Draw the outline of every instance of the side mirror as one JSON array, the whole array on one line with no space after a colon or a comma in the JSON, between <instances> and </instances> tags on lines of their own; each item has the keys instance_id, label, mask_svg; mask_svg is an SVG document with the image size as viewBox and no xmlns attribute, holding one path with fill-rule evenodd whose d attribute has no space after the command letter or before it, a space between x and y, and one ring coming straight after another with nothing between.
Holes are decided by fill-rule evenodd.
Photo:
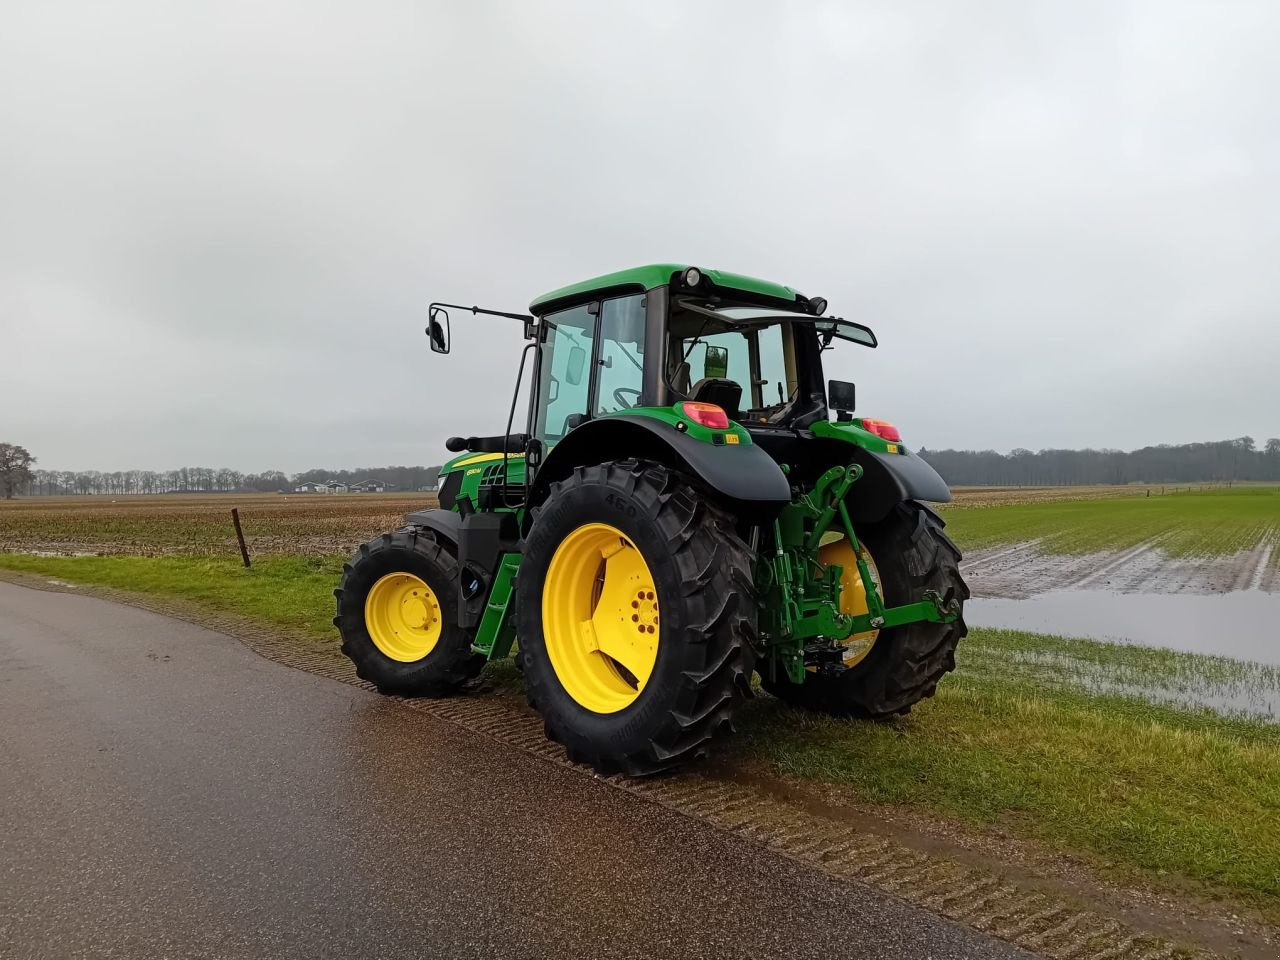
<instances>
[{"instance_id":1,"label":"side mirror","mask_svg":"<svg viewBox=\"0 0 1280 960\"><path fill-rule=\"evenodd\" d=\"M845 421L851 419L851 415L855 408L855 383L842 381L832 379L828 383L828 407L838 412L838 420Z\"/></svg>"},{"instance_id":2,"label":"side mirror","mask_svg":"<svg viewBox=\"0 0 1280 960\"><path fill-rule=\"evenodd\" d=\"M429 314L429 324L426 332L429 336L431 348L434 352L445 354L450 353L450 339L449 316L447 311L439 307L432 307Z\"/></svg>"},{"instance_id":3,"label":"side mirror","mask_svg":"<svg viewBox=\"0 0 1280 960\"><path fill-rule=\"evenodd\" d=\"M587 351L578 345L571 348L567 359L566 372L566 379L569 384L575 386L581 384L587 357Z\"/></svg>"},{"instance_id":4,"label":"side mirror","mask_svg":"<svg viewBox=\"0 0 1280 960\"><path fill-rule=\"evenodd\" d=\"M728 373L729 354L727 348L717 346L707 345L705 357L703 374L704 378L725 379Z\"/></svg>"}]
</instances>

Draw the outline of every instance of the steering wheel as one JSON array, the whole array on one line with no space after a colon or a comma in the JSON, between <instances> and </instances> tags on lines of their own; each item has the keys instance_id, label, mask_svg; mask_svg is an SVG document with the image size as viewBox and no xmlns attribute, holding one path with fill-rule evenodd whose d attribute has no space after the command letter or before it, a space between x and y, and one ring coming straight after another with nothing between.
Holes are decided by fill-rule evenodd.
<instances>
[{"instance_id":1,"label":"steering wheel","mask_svg":"<svg viewBox=\"0 0 1280 960\"><path fill-rule=\"evenodd\" d=\"M618 387L613 392L613 400L622 409L626 409L635 406L634 400L638 400L641 393L640 389L628 387ZM632 395L632 402L624 398L623 394L628 394Z\"/></svg>"}]
</instances>

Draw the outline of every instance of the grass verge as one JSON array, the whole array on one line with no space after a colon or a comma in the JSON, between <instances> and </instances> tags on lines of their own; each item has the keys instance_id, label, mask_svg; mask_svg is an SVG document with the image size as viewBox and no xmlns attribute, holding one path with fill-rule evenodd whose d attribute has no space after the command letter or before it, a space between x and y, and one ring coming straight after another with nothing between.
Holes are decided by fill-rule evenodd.
<instances>
[{"instance_id":1,"label":"grass verge","mask_svg":"<svg viewBox=\"0 0 1280 960\"><path fill-rule=\"evenodd\" d=\"M730 746L731 755L762 764L776 774L841 788L860 803L906 805L981 827L994 827L1085 856L1095 865L1159 884L1224 894L1257 907L1270 922L1280 921L1280 724L1146 701L1139 696L1091 692L1086 681L1091 672L1115 668L1163 690L1196 672L1230 682L1242 674L1263 685L1278 679L1232 661L1001 631L979 630L962 646L960 670L941 685L937 696L894 724L874 724L801 714L764 697L740 715L740 733ZM339 558L262 557L250 571L229 560L122 557L51 558L0 554L0 569L186 599L213 611L250 616L300 635L334 642L331 592L342 566ZM514 670L497 670L504 688L516 682Z\"/></svg>"},{"instance_id":2,"label":"grass verge","mask_svg":"<svg viewBox=\"0 0 1280 960\"><path fill-rule=\"evenodd\" d=\"M146 594L182 598L215 612L234 612L305 636L334 639L332 590L340 579L343 557L275 556L257 558L246 570L238 559L175 557L45 557L0 553L0 568L18 572L104 586Z\"/></svg>"}]
</instances>

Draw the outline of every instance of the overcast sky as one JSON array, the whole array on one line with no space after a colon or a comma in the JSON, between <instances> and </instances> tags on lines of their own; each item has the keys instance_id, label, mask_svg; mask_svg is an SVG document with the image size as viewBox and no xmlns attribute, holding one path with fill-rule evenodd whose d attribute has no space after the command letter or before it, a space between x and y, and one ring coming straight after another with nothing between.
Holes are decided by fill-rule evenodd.
<instances>
[{"instance_id":1,"label":"overcast sky","mask_svg":"<svg viewBox=\"0 0 1280 960\"><path fill-rule=\"evenodd\" d=\"M897 422L908 444L983 448L1109 446L1280 435L1280 59L1280 4L1198 2L712 3L286 3L6 0L0 32L0 441L24 443L46 468L107 470L204 464L249 470L441 462L449 433L498 433L504 425L521 342L514 322L455 318L453 354L432 355L422 331L431 298L521 310L537 293L602 272L651 261L689 262L784 281L877 329L881 349L838 348L827 374L857 380L860 412Z\"/></svg>"}]
</instances>

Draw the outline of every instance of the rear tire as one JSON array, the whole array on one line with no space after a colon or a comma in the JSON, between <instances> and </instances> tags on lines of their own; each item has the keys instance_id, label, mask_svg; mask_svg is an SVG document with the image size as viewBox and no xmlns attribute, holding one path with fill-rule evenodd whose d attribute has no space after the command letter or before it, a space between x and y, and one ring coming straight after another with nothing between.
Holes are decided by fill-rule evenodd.
<instances>
[{"instance_id":1,"label":"rear tire","mask_svg":"<svg viewBox=\"0 0 1280 960\"><path fill-rule=\"evenodd\" d=\"M840 674L807 673L804 684L794 684L785 679L763 682L764 689L792 705L828 714L884 720L909 712L914 704L933 695L941 678L955 667L955 650L967 631L962 616L951 624L920 622L881 631L866 658ZM858 532L859 539L867 547L878 568L887 607L918 601L925 590L937 591L945 602L968 599L970 592L959 571L960 551L943 531L944 522L932 510L917 501L901 502L883 521Z\"/></svg>"},{"instance_id":2,"label":"rear tire","mask_svg":"<svg viewBox=\"0 0 1280 960\"><path fill-rule=\"evenodd\" d=\"M471 633L458 626L458 565L452 554L442 546L433 533L412 526L391 533L386 533L362 545L344 569L340 586L334 591L337 610L333 622L342 635L342 652L351 659L360 678L375 684L381 693L405 696L442 697L479 674L486 660L471 650ZM398 659L388 654L385 640L381 647L372 634L378 632L378 624L370 619L368 599L375 587L398 574L416 578L428 587L438 608L438 632L430 649L417 659Z\"/></svg>"},{"instance_id":3,"label":"rear tire","mask_svg":"<svg viewBox=\"0 0 1280 960\"><path fill-rule=\"evenodd\" d=\"M569 759L592 766L601 773L649 774L705 755L714 739L731 731L733 710L750 691L749 681L756 658L756 613L749 551L734 531L732 519L661 464L629 460L578 468L570 478L552 484L548 499L538 508L525 547L516 600L520 653L529 704L543 716L548 737L564 745ZM648 658L634 671L604 653L610 623L629 632L638 616L639 639L611 641L631 645L609 649L653 651L627 655ZM619 569L642 572L624 582L643 589L614 611L613 555L629 557ZM574 545L604 529L600 559ZM596 674L600 663L618 670L614 676ZM556 559L562 545L577 563ZM585 616L599 627L582 630ZM585 644L586 654L576 651L574 644ZM646 621L658 626L645 635ZM651 585L636 578L649 573ZM595 648L583 636L596 636ZM564 608L565 596L577 597Z\"/></svg>"}]
</instances>

